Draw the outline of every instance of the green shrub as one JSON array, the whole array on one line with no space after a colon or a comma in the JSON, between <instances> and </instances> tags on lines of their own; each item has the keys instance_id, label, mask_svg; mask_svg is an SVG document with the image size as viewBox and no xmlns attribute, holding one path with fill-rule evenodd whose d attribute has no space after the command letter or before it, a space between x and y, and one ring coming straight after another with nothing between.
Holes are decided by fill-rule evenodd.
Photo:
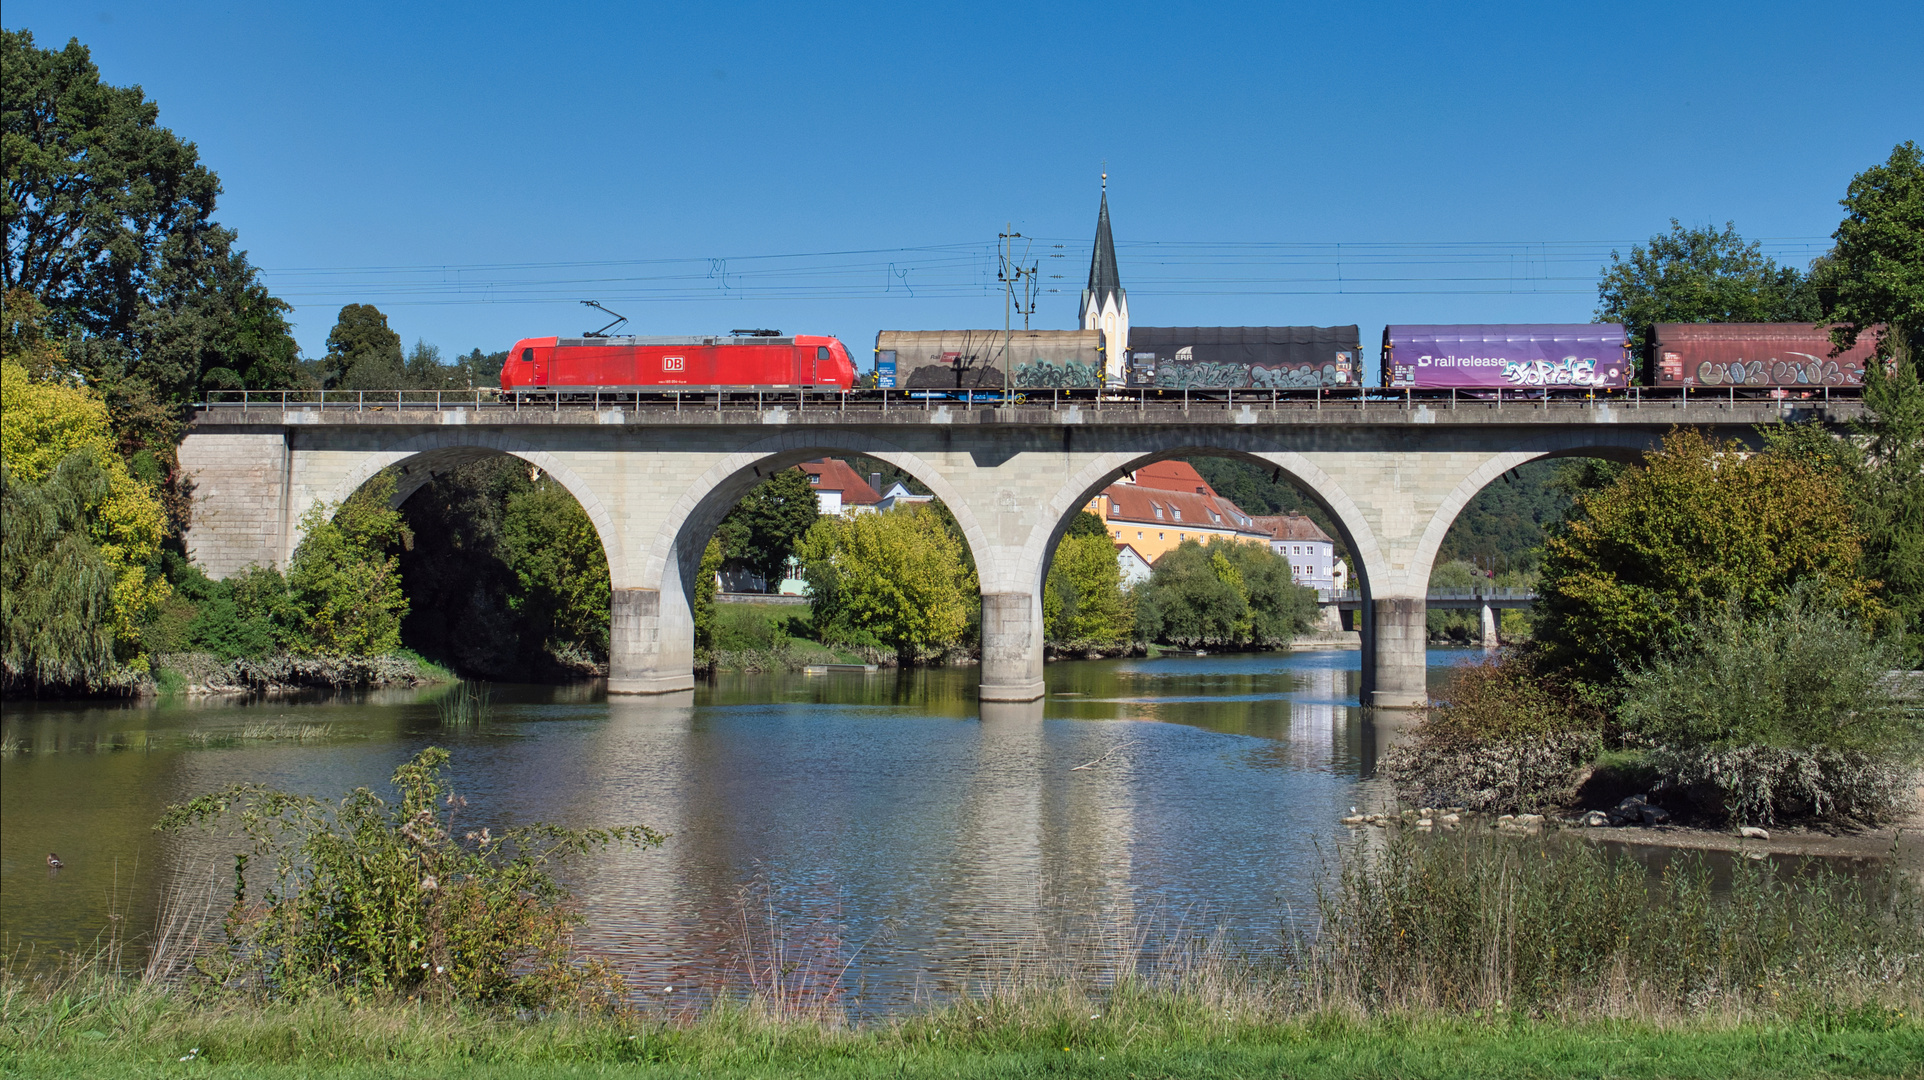
<instances>
[{"instance_id":1,"label":"green shrub","mask_svg":"<svg viewBox=\"0 0 1924 1080\"><path fill-rule=\"evenodd\" d=\"M1213 540L1206 546L1190 539L1158 559L1151 577L1133 590L1138 634L1146 640L1164 642L1182 647L1200 646L1259 647L1283 645L1309 628L1315 613L1314 591L1294 584L1287 559L1272 552L1267 545Z\"/></svg>"},{"instance_id":2,"label":"green shrub","mask_svg":"<svg viewBox=\"0 0 1924 1080\"><path fill-rule=\"evenodd\" d=\"M1507 650L1484 662L1456 669L1444 691L1407 738L1385 755L1383 767L1403 798L1422 805L1459 805L1477 811L1537 811L1567 800L1583 770L1603 745L1604 717L1581 701L1569 687L1540 671L1530 654Z\"/></svg>"},{"instance_id":3,"label":"green shrub","mask_svg":"<svg viewBox=\"0 0 1924 1080\"><path fill-rule=\"evenodd\" d=\"M1629 741L1653 748L1650 758L1671 786L1713 789L1725 812L1743 821L1773 821L1781 814L1815 813L1821 816L1877 821L1901 812L1908 801L1908 778L1924 746L1924 720L1898 698L1887 674L1899 663L1896 647L1873 639L1854 617L1836 609L1822 589L1802 583L1774 608L1756 616L1733 604L1693 623L1672 646L1629 674L1618 718Z\"/></svg>"},{"instance_id":4,"label":"green shrub","mask_svg":"<svg viewBox=\"0 0 1924 1080\"><path fill-rule=\"evenodd\" d=\"M216 986L293 999L324 991L534 1005L603 1000L619 983L605 967L574 963L570 936L579 919L550 869L565 860L612 846L654 847L664 838L644 825L584 830L539 823L505 830L459 831L465 800L450 791L443 776L449 752L429 746L397 769L391 780L401 799L392 805L365 787L351 792L337 804L245 782L170 808L156 827L165 831L233 822L232 836L246 842L235 863L234 897L225 922L225 942L198 965ZM256 859L272 867L249 873Z\"/></svg>"}]
</instances>

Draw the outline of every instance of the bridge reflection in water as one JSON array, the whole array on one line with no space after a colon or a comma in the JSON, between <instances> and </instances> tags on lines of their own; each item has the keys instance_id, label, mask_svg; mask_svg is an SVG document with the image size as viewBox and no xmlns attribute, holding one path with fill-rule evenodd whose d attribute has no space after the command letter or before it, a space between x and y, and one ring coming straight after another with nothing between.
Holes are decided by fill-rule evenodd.
<instances>
[{"instance_id":1,"label":"bridge reflection in water","mask_svg":"<svg viewBox=\"0 0 1924 1080\"><path fill-rule=\"evenodd\" d=\"M595 687L496 687L493 716L473 729L441 729L431 690L237 706L177 701L137 708L35 703L6 710L3 735L18 751L0 760L0 848L5 854L0 926L10 944L66 947L99 933L112 909L131 927L152 926L163 894L181 882L221 899L232 854L213 837L157 837L150 828L165 805L245 779L327 797L363 784L383 790L394 765L425 744L451 748L455 786L469 801L461 829L548 819L576 825L644 822L671 835L664 848L591 859L573 877L587 917L582 946L612 959L641 991L691 1000L752 984L748 974L778 955L819 992L874 1010L1005 974L1025 959L1111 965L1147 939L1224 927L1255 950L1277 946L1283 929L1312 912L1317 875L1346 834L1336 821L1352 805L1381 806L1387 796L1372 773L1389 714L1360 709L1356 650L1055 663L1045 702L978 703L973 669L823 676L730 676L678 695L609 697ZM29 854L59 851L68 868L52 876Z\"/></svg>"}]
</instances>

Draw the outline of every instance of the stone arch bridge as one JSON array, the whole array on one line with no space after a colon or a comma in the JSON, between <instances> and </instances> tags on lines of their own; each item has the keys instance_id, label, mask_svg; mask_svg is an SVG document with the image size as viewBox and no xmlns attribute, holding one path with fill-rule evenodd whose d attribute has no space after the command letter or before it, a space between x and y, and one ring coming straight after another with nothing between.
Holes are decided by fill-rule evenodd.
<instances>
[{"instance_id":1,"label":"stone arch bridge","mask_svg":"<svg viewBox=\"0 0 1924 1080\"><path fill-rule=\"evenodd\" d=\"M772 471L822 456L864 453L915 476L953 510L976 560L983 596L981 698L992 701L1031 701L1044 694L1041 589L1054 548L1076 511L1122 473L1161 458L1212 455L1241 457L1288 476L1329 514L1358 565L1365 705L1412 707L1425 700L1425 599L1432 562L1457 513L1488 483L1520 465L1547 456L1636 457L1680 424L1754 441L1758 425L1805 418L1839 424L1857 413L1853 402L1697 400L1431 402L1065 403L996 407L897 401L892 409L850 399L680 407L630 402L532 408L438 397L433 401L208 405L196 410L179 458L194 487L188 552L210 576L225 577L253 564L283 566L300 541L299 522L311 505L339 503L382 468L401 469L400 500L425 483L435 469L496 453L515 455L544 470L575 495L600 532L613 587L609 692L668 693L693 686L692 585L706 541L733 503Z\"/></svg>"}]
</instances>

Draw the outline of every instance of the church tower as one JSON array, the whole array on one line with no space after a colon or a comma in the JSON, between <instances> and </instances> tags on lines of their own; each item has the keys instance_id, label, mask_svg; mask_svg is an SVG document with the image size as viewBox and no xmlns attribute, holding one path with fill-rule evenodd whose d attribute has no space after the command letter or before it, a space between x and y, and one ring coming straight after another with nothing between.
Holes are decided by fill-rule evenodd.
<instances>
[{"instance_id":1,"label":"church tower","mask_svg":"<svg viewBox=\"0 0 1924 1080\"><path fill-rule=\"evenodd\" d=\"M1102 195L1088 284L1082 295L1080 315L1082 328L1102 330L1105 355L1105 380L1110 386L1123 384L1126 369L1129 323L1126 291L1121 287L1111 231L1106 195L1107 173L1102 175Z\"/></svg>"}]
</instances>

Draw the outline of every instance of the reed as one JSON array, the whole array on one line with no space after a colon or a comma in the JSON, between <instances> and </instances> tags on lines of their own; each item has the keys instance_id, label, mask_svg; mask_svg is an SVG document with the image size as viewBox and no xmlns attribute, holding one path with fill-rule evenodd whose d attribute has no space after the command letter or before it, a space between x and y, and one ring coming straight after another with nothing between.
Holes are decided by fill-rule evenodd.
<instances>
[{"instance_id":1,"label":"reed","mask_svg":"<svg viewBox=\"0 0 1924 1080\"><path fill-rule=\"evenodd\" d=\"M442 728L472 728L489 719L492 713L492 694L485 685L465 680L457 683L436 701L437 713Z\"/></svg>"}]
</instances>

